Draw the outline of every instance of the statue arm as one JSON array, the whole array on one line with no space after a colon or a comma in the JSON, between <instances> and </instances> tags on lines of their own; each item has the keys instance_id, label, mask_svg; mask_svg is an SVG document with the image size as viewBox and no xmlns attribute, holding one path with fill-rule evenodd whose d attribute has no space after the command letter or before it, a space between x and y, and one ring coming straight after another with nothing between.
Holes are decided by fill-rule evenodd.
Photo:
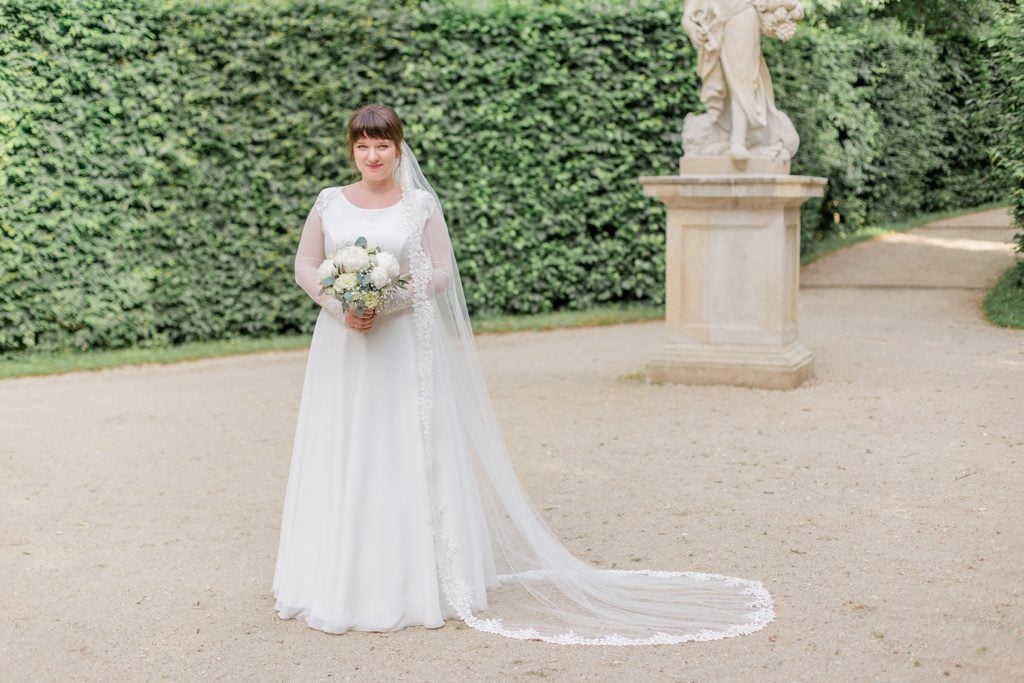
<instances>
[{"instance_id":1,"label":"statue arm","mask_svg":"<svg viewBox=\"0 0 1024 683\"><path fill-rule=\"evenodd\" d=\"M718 50L718 42L714 35L713 29L715 22L713 13L708 13L702 10L694 12L685 12L682 21L683 28L696 48L700 51L712 52Z\"/></svg>"}]
</instances>

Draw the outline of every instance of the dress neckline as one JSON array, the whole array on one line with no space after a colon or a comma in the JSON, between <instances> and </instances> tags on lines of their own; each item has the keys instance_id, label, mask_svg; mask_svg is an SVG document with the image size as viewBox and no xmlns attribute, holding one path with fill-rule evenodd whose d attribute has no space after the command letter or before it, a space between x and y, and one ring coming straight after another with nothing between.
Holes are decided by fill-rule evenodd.
<instances>
[{"instance_id":1,"label":"dress neckline","mask_svg":"<svg viewBox=\"0 0 1024 683\"><path fill-rule=\"evenodd\" d=\"M404 196L400 197L398 201L391 205L385 207L369 208L356 205L349 199L344 191L345 188L350 186L344 186L339 189L339 193L347 204L356 209L364 211L384 211L396 207L401 203Z\"/></svg>"}]
</instances>

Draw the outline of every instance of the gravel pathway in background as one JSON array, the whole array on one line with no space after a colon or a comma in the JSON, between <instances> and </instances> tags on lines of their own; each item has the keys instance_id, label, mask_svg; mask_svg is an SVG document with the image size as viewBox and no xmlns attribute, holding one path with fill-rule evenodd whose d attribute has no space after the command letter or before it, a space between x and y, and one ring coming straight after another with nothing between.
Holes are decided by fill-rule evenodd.
<instances>
[{"instance_id":1,"label":"gravel pathway in background","mask_svg":"<svg viewBox=\"0 0 1024 683\"><path fill-rule=\"evenodd\" d=\"M774 595L777 621L753 635L714 642L643 648L568 647L503 639L450 622L442 629L327 635L275 616L270 588L306 352L274 353L0 381L0 670L6 680L162 680L281 681L341 680L846 681L1024 681L1024 332L990 327L978 308L985 290L1013 259L1006 211L993 211L945 221L841 250L805 268L800 302L801 338L816 356L817 376L796 391L780 392L727 387L649 386L636 379L661 342L662 323L484 336L478 340L489 385L517 471L538 508L575 554L602 567L711 571L762 580Z\"/></svg>"}]
</instances>

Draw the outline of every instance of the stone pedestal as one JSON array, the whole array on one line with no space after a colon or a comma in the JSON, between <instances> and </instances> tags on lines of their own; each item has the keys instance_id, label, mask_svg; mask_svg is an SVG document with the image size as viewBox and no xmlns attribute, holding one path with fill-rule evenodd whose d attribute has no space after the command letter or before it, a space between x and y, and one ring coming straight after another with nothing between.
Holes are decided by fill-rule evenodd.
<instances>
[{"instance_id":1,"label":"stone pedestal","mask_svg":"<svg viewBox=\"0 0 1024 683\"><path fill-rule=\"evenodd\" d=\"M798 341L797 300L799 281L800 206L808 199L822 196L826 178L788 175L788 163L758 162L741 169L724 159L682 159L680 176L641 177L645 195L662 200L667 210L666 257L666 341L662 350L645 368L650 381L698 384L721 384L778 389L794 388L813 375L813 355Z\"/></svg>"}]
</instances>

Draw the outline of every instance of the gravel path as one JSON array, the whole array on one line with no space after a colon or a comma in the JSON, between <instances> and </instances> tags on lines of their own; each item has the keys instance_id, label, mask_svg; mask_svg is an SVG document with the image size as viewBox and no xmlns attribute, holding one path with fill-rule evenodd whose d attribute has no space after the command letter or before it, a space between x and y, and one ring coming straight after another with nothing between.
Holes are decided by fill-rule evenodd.
<instances>
[{"instance_id":1,"label":"gravel path","mask_svg":"<svg viewBox=\"0 0 1024 683\"><path fill-rule=\"evenodd\" d=\"M564 680L627 681L1024 680L1024 332L993 328L978 311L983 291L1012 260L1007 214L994 210L849 247L805 269L800 301L803 343L816 355L817 377L797 390L780 392L725 387L647 386L635 378L660 344L661 323L479 337L479 343L493 398L520 477L551 525L577 555L602 566L712 571L763 580L776 600L777 620L755 635L715 642L648 648L574 648L502 639L451 622L443 629L329 636L275 616L270 590L280 514L306 354L298 351L0 381L0 669L7 680Z\"/></svg>"}]
</instances>

